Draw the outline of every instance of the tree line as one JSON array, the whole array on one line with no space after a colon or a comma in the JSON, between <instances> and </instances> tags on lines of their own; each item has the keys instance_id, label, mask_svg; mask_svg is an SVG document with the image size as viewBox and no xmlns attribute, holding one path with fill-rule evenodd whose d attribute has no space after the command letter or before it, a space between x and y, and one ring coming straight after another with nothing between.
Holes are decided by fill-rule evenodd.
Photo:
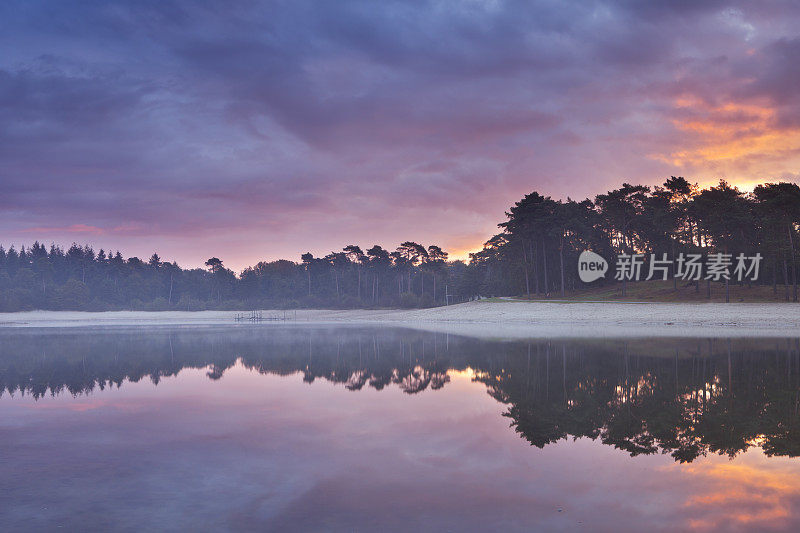
<instances>
[{"instance_id":1,"label":"tree line","mask_svg":"<svg viewBox=\"0 0 800 533\"><path fill-rule=\"evenodd\" d=\"M0 312L39 309L70 310L172 310L316 307L426 307L464 301L479 296L523 295L548 298L578 291L583 287L576 269L578 255L588 248L611 260L619 254L667 254L672 258L681 253L761 254L765 260L756 284L771 285L773 294L797 302L797 243L800 236L800 186L790 182L764 183L748 194L721 180L718 185L702 189L682 177L671 177L658 187L626 184L591 199L559 201L532 191L510 207L496 234L465 262L448 260L448 253L438 246L405 241L393 250L376 245L364 250L354 243L320 258L306 252L298 260L263 261L236 274L217 257L208 258L204 268L184 269L154 253L147 261L74 243L66 250L57 244L0 248ZM711 279L682 282L711 298ZM680 283L673 266L672 281L675 291ZM617 284L623 297L626 293L627 280ZM596 284L615 284L609 276ZM728 279L714 282L724 284L728 300Z\"/></svg>"},{"instance_id":2,"label":"tree line","mask_svg":"<svg viewBox=\"0 0 800 533\"><path fill-rule=\"evenodd\" d=\"M596 196L594 200L555 200L533 191L514 204L506 214L507 220L498 225L503 231L487 241L480 252L472 254L469 266L477 280L481 294L521 294L542 296L561 295L581 287L577 270L578 255L584 250L593 250L611 261L620 254L642 254L675 259L679 254L745 254L749 257L760 253L764 261L756 284L771 284L775 296L782 285L786 301L797 301L797 245L800 227L800 188L796 183L783 182L758 185L751 193L745 193L724 181L703 190L682 177L671 177L660 186L652 187L625 183L619 188ZM711 297L711 279L691 280L698 293L704 283L707 296ZM679 280L673 263L670 276L677 291ZM727 302L729 279L720 279L719 283L725 285ZM624 279L619 285L624 297L627 283Z\"/></svg>"},{"instance_id":3,"label":"tree line","mask_svg":"<svg viewBox=\"0 0 800 533\"><path fill-rule=\"evenodd\" d=\"M448 254L436 245L424 246L408 240L391 252L376 244L364 252L358 245L351 245L320 258L305 252L298 263L287 260L263 261L236 274L215 256L205 262L206 268L182 269L177 263L164 261L155 253L146 262L136 257L124 258L120 252L95 251L90 245L73 244L66 250L55 244L47 247L38 242L28 247L0 249L0 312L38 309L69 310L176 310L319 307L425 307L463 301L464 290L456 293L453 281L458 282L466 266L462 261L448 261Z\"/></svg>"}]
</instances>

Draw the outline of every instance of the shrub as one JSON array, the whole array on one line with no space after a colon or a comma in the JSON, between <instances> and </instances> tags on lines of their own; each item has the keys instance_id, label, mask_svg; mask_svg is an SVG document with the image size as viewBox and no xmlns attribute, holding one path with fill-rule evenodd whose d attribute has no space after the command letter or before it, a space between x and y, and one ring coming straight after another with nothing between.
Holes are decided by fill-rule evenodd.
<instances>
[{"instance_id":1,"label":"shrub","mask_svg":"<svg viewBox=\"0 0 800 533\"><path fill-rule=\"evenodd\" d=\"M409 292L401 293L399 301L399 306L403 308L416 308L420 307L420 298L416 295Z\"/></svg>"}]
</instances>

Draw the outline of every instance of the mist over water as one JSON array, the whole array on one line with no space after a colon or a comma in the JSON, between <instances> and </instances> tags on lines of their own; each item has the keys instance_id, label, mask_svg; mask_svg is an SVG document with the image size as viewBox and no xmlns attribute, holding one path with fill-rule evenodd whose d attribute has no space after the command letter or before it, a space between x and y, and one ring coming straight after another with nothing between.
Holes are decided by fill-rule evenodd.
<instances>
[{"instance_id":1,"label":"mist over water","mask_svg":"<svg viewBox=\"0 0 800 533\"><path fill-rule=\"evenodd\" d=\"M0 473L0 527L4 530L55 529L187 529L422 530L639 529L645 524L657 530L704 528L745 529L793 528L800 523L796 504L800 498L800 338L751 339L662 339L491 341L398 328L278 326L237 327L24 329L0 331L0 446L4 465Z\"/></svg>"}]
</instances>

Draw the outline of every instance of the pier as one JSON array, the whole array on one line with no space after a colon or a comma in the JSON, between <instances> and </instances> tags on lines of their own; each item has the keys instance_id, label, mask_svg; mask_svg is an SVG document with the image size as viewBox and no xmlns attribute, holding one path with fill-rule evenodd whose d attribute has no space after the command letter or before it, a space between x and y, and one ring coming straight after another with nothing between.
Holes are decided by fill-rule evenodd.
<instances>
[{"instance_id":1,"label":"pier","mask_svg":"<svg viewBox=\"0 0 800 533\"><path fill-rule=\"evenodd\" d=\"M297 317L296 310L290 313L284 310L282 313L275 313L265 316L262 311L253 310L247 313L237 313L234 317L235 322L251 322L255 323L265 321L277 321L296 320Z\"/></svg>"}]
</instances>

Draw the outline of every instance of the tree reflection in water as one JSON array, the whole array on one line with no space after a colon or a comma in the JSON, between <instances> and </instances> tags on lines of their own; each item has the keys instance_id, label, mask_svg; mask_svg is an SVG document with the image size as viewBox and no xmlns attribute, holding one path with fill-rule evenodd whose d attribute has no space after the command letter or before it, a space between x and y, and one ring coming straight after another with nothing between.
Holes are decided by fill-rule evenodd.
<instances>
[{"instance_id":1,"label":"tree reflection in water","mask_svg":"<svg viewBox=\"0 0 800 533\"><path fill-rule=\"evenodd\" d=\"M633 455L664 453L683 463L710 453L734 456L752 446L760 446L767 455L800 456L800 339L670 339L489 341L402 329L374 328L248 327L240 328L81 330L6 330L0 333L0 395L81 395L149 378L154 385L185 368L206 369L208 378L216 381L237 362L254 372L286 376L300 373L307 384L321 378L355 392L367 386L379 390L392 385L411 395L447 386L450 371L472 370L476 382L483 383L492 397L508 406L505 413L517 433L538 448L563 439L585 437L596 439Z\"/></svg>"}]
</instances>

